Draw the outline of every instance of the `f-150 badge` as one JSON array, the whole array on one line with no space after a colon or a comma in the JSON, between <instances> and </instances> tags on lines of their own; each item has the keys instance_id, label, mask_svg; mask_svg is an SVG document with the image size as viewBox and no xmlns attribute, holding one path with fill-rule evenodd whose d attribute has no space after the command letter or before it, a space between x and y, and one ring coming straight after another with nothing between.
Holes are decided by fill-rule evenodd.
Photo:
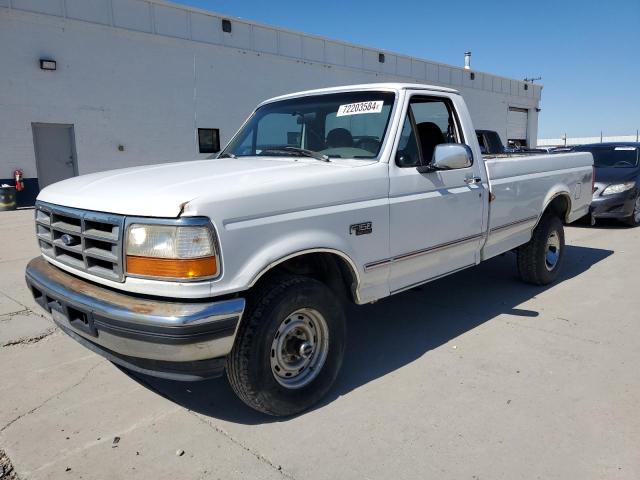
<instances>
[{"instance_id":1,"label":"f-150 badge","mask_svg":"<svg viewBox=\"0 0 640 480\"><path fill-rule=\"evenodd\" d=\"M372 232L372 222L365 222L357 224L352 224L350 227L350 233L351 235L355 234L356 236L373 233Z\"/></svg>"}]
</instances>

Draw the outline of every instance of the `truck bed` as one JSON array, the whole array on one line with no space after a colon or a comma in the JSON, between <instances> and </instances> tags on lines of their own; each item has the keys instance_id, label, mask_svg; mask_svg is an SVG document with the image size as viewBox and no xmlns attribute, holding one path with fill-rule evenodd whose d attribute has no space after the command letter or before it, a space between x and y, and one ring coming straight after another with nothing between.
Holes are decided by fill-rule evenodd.
<instances>
[{"instance_id":1,"label":"truck bed","mask_svg":"<svg viewBox=\"0 0 640 480\"><path fill-rule=\"evenodd\" d=\"M487 259L516 247L528 241L533 227L537 224L540 214L554 197L561 192L571 192L571 198L565 221L571 222L587 214L591 198L591 189L592 161L588 154L576 153L561 154L515 154L484 157L492 196L488 225L488 237L482 252L482 258Z\"/></svg>"}]
</instances>

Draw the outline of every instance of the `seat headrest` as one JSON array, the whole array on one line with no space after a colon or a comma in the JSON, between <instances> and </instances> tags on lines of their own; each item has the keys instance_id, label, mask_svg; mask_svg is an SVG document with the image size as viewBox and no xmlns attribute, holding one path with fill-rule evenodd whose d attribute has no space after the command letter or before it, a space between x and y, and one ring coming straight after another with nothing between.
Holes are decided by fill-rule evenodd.
<instances>
[{"instance_id":1,"label":"seat headrest","mask_svg":"<svg viewBox=\"0 0 640 480\"><path fill-rule=\"evenodd\" d=\"M330 131L327 135L326 141L328 148L353 147L353 139L352 135L350 131L344 128L335 128Z\"/></svg>"},{"instance_id":2,"label":"seat headrest","mask_svg":"<svg viewBox=\"0 0 640 480\"><path fill-rule=\"evenodd\" d=\"M446 143L446 140L442 131L434 122L422 122L417 125L418 134L424 162L429 163L431 162L435 148L439 144Z\"/></svg>"}]
</instances>

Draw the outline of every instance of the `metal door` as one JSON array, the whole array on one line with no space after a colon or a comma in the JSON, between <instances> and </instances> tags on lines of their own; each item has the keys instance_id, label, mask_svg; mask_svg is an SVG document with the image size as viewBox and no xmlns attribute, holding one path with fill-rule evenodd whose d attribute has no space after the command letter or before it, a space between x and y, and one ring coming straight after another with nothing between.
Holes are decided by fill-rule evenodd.
<instances>
[{"instance_id":1,"label":"metal door","mask_svg":"<svg viewBox=\"0 0 640 480\"><path fill-rule=\"evenodd\" d=\"M528 114L528 110L514 107L509 107L508 111L507 126L507 136L508 140L515 140L526 143L527 139Z\"/></svg>"},{"instance_id":2,"label":"metal door","mask_svg":"<svg viewBox=\"0 0 640 480\"><path fill-rule=\"evenodd\" d=\"M399 291L451 272L474 265L478 260L477 256L483 228L483 212L486 192L481 182L480 161L476 160L471 167L454 170L421 173L412 167L400 168L397 163L390 166L390 242L391 263L389 282L391 292ZM452 95L439 98L434 96L431 100L453 104ZM402 145L403 137L401 133L398 148ZM418 95L411 97L412 105L414 100ZM409 118L407 114L405 126Z\"/></svg>"},{"instance_id":3,"label":"metal door","mask_svg":"<svg viewBox=\"0 0 640 480\"><path fill-rule=\"evenodd\" d=\"M74 129L73 125L35 123L32 125L39 186L43 188L53 183L78 175L75 150Z\"/></svg>"}]
</instances>

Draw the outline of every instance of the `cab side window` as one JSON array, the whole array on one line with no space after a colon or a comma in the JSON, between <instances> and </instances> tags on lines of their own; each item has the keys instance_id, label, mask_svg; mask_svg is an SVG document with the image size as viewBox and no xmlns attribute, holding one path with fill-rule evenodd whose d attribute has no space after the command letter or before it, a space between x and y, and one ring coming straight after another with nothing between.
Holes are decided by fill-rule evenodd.
<instances>
[{"instance_id":1,"label":"cab side window","mask_svg":"<svg viewBox=\"0 0 640 480\"><path fill-rule=\"evenodd\" d=\"M413 97L409 105L396 155L396 162L399 167L414 167L431 163L436 146L445 143L462 143L460 129L452 106L448 99L428 97Z\"/></svg>"}]
</instances>

